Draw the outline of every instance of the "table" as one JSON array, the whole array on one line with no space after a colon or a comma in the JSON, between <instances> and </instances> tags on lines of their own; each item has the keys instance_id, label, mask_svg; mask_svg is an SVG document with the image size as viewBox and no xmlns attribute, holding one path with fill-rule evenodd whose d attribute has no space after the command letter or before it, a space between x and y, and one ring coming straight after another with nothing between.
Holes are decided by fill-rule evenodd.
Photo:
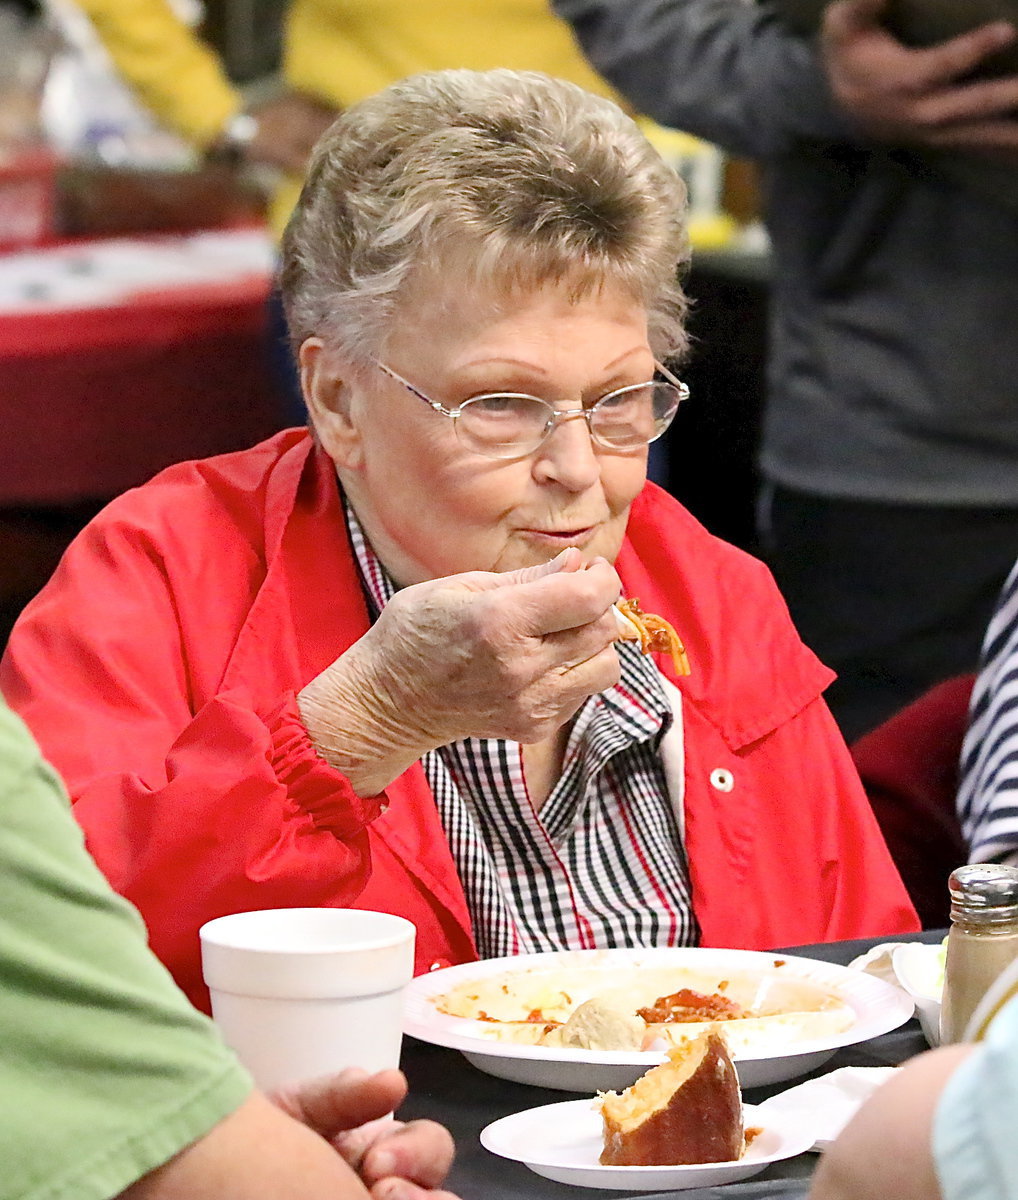
<instances>
[{"instance_id":1,"label":"table","mask_svg":"<svg viewBox=\"0 0 1018 1200\"><path fill-rule=\"evenodd\" d=\"M458 1052L407 1039L401 1064L410 1082L410 1094L399 1115L405 1119L424 1117L439 1121L451 1129L457 1144L457 1157L447 1187L465 1200L624 1200L643 1194L645 1200L728 1200L799 1200L805 1196L817 1156L809 1153L768 1167L760 1174L741 1183L653 1195L576 1187L545 1180L521 1164L493 1156L479 1145L478 1134L489 1122L525 1108L577 1098L573 1093L543 1089L494 1078L472 1067ZM864 1044L843 1048L806 1079L845 1066L886 1066L898 1064L926 1048L926 1042L915 1018L898 1029ZM844 965L883 938L814 946L781 948L785 951ZM745 1091L748 1103L756 1103L801 1081L797 1080ZM945 934L941 929L901 938L937 943Z\"/></svg>"},{"instance_id":2,"label":"table","mask_svg":"<svg viewBox=\"0 0 1018 1200\"><path fill-rule=\"evenodd\" d=\"M268 364L266 300L271 286L272 244L259 230L224 230L189 236L93 241L0 258L0 422L4 431L3 469L0 473L0 507L54 507L110 498L174 462L239 449L270 435L281 426L280 401Z\"/></svg>"},{"instance_id":3,"label":"table","mask_svg":"<svg viewBox=\"0 0 1018 1200\"><path fill-rule=\"evenodd\" d=\"M279 386L269 363L267 299L275 248L263 230L238 228L188 236L91 240L20 254L0 255L0 426L4 434L0 461L0 650L21 607L45 582L69 541L105 502L172 463L240 449L264 439L285 424Z\"/></svg>"}]
</instances>

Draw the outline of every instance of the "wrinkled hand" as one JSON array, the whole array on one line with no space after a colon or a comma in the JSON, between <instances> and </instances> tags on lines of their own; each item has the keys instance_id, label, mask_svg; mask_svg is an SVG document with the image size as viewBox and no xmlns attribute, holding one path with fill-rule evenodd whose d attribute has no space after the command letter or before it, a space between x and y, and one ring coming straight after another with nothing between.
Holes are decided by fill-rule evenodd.
<instances>
[{"instance_id":1,"label":"wrinkled hand","mask_svg":"<svg viewBox=\"0 0 1018 1200\"><path fill-rule=\"evenodd\" d=\"M358 1174L376 1200L457 1200L450 1192L438 1190L450 1168L454 1152L452 1138L443 1126L431 1121L418 1120L406 1123L384 1119L403 1101L408 1087L404 1075L395 1069L371 1075L352 1067L346 1071L279 1091L270 1098L281 1109L328 1140Z\"/></svg>"},{"instance_id":2,"label":"wrinkled hand","mask_svg":"<svg viewBox=\"0 0 1018 1200\"><path fill-rule=\"evenodd\" d=\"M833 96L866 136L887 142L976 151L1001 158L1018 157L1018 76L968 79L964 78L989 56L1016 41L1018 33L1008 22L993 22L930 47L914 48L903 45L880 22L890 0L835 0L825 12L819 41Z\"/></svg>"},{"instance_id":3,"label":"wrinkled hand","mask_svg":"<svg viewBox=\"0 0 1018 1200\"><path fill-rule=\"evenodd\" d=\"M311 97L295 92L287 92L249 109L258 122L258 132L246 148L246 157L252 161L265 163L294 174L303 174L312 148L337 115L336 110Z\"/></svg>"},{"instance_id":4,"label":"wrinkled hand","mask_svg":"<svg viewBox=\"0 0 1018 1200\"><path fill-rule=\"evenodd\" d=\"M582 555L573 548L562 553L551 564L503 574L473 572L410 586L393 597L369 632L302 691L298 700L302 718L321 754L346 774L360 795L375 794L428 750L468 737L490 737L532 743L551 736L568 721L588 696L612 686L619 679L619 662L612 644L618 632L611 605L619 596L620 582L612 565L598 559L585 570Z\"/></svg>"}]
</instances>

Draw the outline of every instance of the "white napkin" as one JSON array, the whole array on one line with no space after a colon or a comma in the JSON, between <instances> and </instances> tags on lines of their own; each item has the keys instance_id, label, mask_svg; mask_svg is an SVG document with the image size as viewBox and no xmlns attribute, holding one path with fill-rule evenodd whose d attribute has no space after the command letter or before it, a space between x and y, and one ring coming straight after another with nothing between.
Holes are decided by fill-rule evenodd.
<instances>
[{"instance_id":1,"label":"white napkin","mask_svg":"<svg viewBox=\"0 0 1018 1200\"><path fill-rule=\"evenodd\" d=\"M861 970L900 988L900 984L892 964L892 957L894 950L907 943L897 942L888 942L875 945L870 950L854 959L847 965L851 968Z\"/></svg>"},{"instance_id":2,"label":"white napkin","mask_svg":"<svg viewBox=\"0 0 1018 1200\"><path fill-rule=\"evenodd\" d=\"M844 1067L784 1091L762 1103L758 1108L783 1113L814 1130L813 1150L824 1150L838 1135L865 1100L897 1071L898 1067Z\"/></svg>"}]
</instances>

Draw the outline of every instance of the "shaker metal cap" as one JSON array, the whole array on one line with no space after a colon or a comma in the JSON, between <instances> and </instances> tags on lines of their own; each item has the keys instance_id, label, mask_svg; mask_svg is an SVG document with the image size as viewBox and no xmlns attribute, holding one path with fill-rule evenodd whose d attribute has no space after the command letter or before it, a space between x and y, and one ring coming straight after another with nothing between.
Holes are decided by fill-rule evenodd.
<instances>
[{"instance_id":1,"label":"shaker metal cap","mask_svg":"<svg viewBox=\"0 0 1018 1200\"><path fill-rule=\"evenodd\" d=\"M980 923L992 923L1018 919L1018 867L998 864L968 864L955 869L948 878L952 919L962 918Z\"/></svg>"}]
</instances>

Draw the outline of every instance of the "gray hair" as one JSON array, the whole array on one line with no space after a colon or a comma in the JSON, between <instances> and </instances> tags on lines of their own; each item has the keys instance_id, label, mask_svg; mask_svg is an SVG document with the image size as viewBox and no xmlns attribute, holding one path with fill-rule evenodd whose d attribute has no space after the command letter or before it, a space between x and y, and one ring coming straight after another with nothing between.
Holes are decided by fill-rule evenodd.
<instances>
[{"instance_id":1,"label":"gray hair","mask_svg":"<svg viewBox=\"0 0 1018 1200\"><path fill-rule=\"evenodd\" d=\"M317 143L301 195L283 238L281 287L293 344L317 335L338 345L358 364L379 353L412 276L456 264L462 285L493 284L509 292L561 281L579 296L607 283L620 286L648 310L651 345L657 357L676 359L686 350L685 301L678 270L688 257L684 186L619 106L567 82L536 73L501 69L484 72L453 70L416 74L345 110Z\"/></svg>"}]
</instances>

